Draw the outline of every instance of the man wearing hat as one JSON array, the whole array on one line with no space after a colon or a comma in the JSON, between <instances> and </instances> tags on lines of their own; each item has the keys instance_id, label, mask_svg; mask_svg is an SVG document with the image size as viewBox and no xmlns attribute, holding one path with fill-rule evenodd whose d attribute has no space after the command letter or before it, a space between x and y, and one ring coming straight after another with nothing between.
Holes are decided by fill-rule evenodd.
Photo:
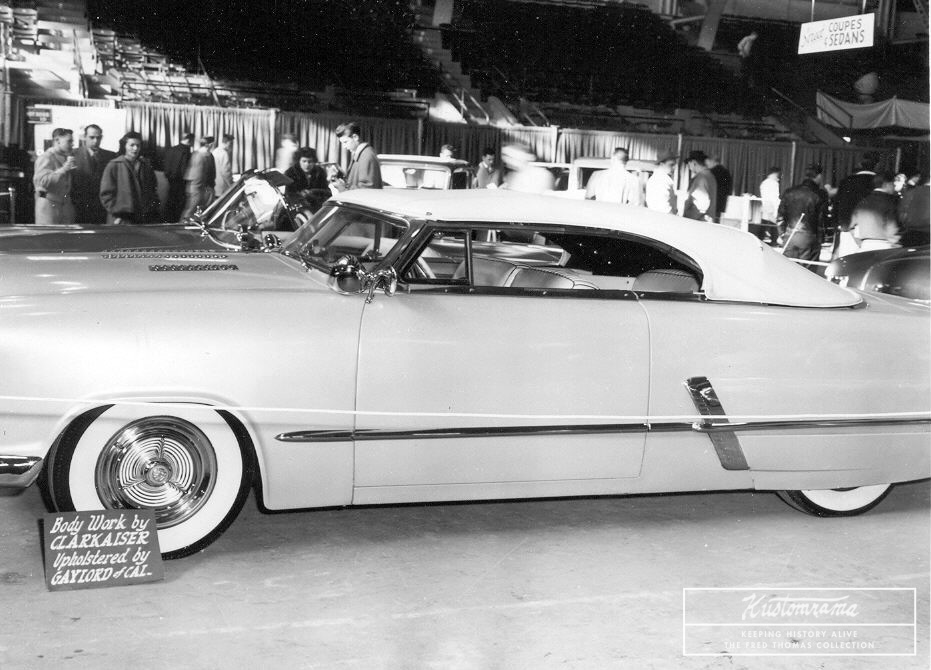
<instances>
[{"instance_id":1,"label":"man wearing hat","mask_svg":"<svg viewBox=\"0 0 931 670\"><path fill-rule=\"evenodd\" d=\"M695 150L689 153L686 162L688 168L692 175L682 215L686 218L709 222L713 222L717 208L717 184L714 176L706 165L707 156L703 151Z\"/></svg>"},{"instance_id":2,"label":"man wearing hat","mask_svg":"<svg viewBox=\"0 0 931 670\"><path fill-rule=\"evenodd\" d=\"M656 163L656 167L647 182L645 198L647 208L656 211L669 214L677 214L677 201L674 182L672 176L678 157L670 152L660 156Z\"/></svg>"}]
</instances>

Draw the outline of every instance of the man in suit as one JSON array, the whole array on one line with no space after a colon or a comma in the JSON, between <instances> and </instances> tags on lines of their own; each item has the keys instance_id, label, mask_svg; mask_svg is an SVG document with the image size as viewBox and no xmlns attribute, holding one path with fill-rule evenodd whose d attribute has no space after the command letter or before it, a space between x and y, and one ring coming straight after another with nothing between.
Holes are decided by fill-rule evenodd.
<instances>
[{"instance_id":1,"label":"man in suit","mask_svg":"<svg viewBox=\"0 0 931 670\"><path fill-rule=\"evenodd\" d=\"M169 185L169 189L165 213L167 221L178 221L184 208L185 202L185 176L190 161L194 135L187 131L178 144L171 147L166 151L163 164L165 176Z\"/></svg>"},{"instance_id":2,"label":"man in suit","mask_svg":"<svg viewBox=\"0 0 931 670\"><path fill-rule=\"evenodd\" d=\"M76 167L72 174L71 198L74 205L77 223L106 224L107 214L99 199L101 178L107 164L116 157L116 153L101 148L102 129L94 123L85 127L83 145L76 150L74 157Z\"/></svg>"},{"instance_id":3,"label":"man in suit","mask_svg":"<svg viewBox=\"0 0 931 670\"><path fill-rule=\"evenodd\" d=\"M848 176L840 182L835 200L836 221L841 230L848 231L851 227L851 217L853 212L859 204L861 200L872 192L874 188L875 168L878 161L874 154L868 153L860 160L857 173Z\"/></svg>"},{"instance_id":4,"label":"man in suit","mask_svg":"<svg viewBox=\"0 0 931 670\"><path fill-rule=\"evenodd\" d=\"M216 178L216 171L214 159L211 150L215 141L212 136L203 137L199 142L200 146L192 155L185 177L186 183L186 202L182 220L194 215L198 208L205 209L213 199L213 191Z\"/></svg>"},{"instance_id":5,"label":"man in suit","mask_svg":"<svg viewBox=\"0 0 931 670\"><path fill-rule=\"evenodd\" d=\"M351 154L351 160L347 176L345 181L341 179L331 183L331 188L340 191L352 189L368 188L381 189L383 185L380 170L380 166L375 149L369 144L360 139L360 125L353 121L339 125L335 132L341 145Z\"/></svg>"}]
</instances>

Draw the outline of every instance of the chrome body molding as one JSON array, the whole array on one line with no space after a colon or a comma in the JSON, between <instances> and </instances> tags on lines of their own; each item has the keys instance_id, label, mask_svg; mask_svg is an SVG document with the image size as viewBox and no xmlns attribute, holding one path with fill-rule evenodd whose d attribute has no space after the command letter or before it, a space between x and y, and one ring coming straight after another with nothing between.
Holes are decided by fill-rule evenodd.
<instances>
[{"instance_id":1,"label":"chrome body molding","mask_svg":"<svg viewBox=\"0 0 931 670\"><path fill-rule=\"evenodd\" d=\"M630 423L485 427L456 427L431 429L393 430L364 429L360 430L307 430L282 433L275 436L276 441L291 443L311 443L386 440L470 438L521 436L619 434L642 432L695 432L717 437L730 433L735 441L737 431L798 430L817 428L848 428L860 426L895 425L931 425L931 415L923 418L872 418L784 420L723 423L716 423L709 421L654 422ZM729 452L726 457L733 458Z\"/></svg>"},{"instance_id":2,"label":"chrome body molding","mask_svg":"<svg viewBox=\"0 0 931 670\"><path fill-rule=\"evenodd\" d=\"M739 441L726 419L723 407L713 387L707 377L691 377L685 381L685 385L697 410L701 415L709 418L693 424L692 428L701 432L707 432L723 468L727 470L748 470L749 466ZM718 428L712 432L705 429L712 427ZM714 422L714 417L719 417L718 424ZM728 423L721 424L721 420Z\"/></svg>"},{"instance_id":3,"label":"chrome body molding","mask_svg":"<svg viewBox=\"0 0 931 670\"><path fill-rule=\"evenodd\" d=\"M41 470L43 459L38 457L8 456L0 456L0 488L24 489L29 487L38 476Z\"/></svg>"}]
</instances>

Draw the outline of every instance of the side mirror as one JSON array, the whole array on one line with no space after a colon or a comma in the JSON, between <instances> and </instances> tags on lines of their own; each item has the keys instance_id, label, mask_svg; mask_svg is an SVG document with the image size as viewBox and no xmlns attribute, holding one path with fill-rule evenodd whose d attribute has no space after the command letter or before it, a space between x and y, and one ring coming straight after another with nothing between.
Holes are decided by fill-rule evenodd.
<instances>
[{"instance_id":1,"label":"side mirror","mask_svg":"<svg viewBox=\"0 0 931 670\"><path fill-rule=\"evenodd\" d=\"M360 294L364 289L364 281L366 274L358 260L351 256L342 256L330 270L330 277L328 284L332 289L339 293L346 295Z\"/></svg>"}]
</instances>

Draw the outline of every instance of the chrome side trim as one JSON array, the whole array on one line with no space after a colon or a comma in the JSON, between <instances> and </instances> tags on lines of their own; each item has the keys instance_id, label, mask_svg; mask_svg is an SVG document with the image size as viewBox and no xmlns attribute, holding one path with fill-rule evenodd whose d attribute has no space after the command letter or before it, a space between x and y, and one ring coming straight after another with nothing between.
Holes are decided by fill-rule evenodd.
<instances>
[{"instance_id":1,"label":"chrome side trim","mask_svg":"<svg viewBox=\"0 0 931 670\"><path fill-rule=\"evenodd\" d=\"M549 425L491 427L460 427L405 430L386 430L374 429L352 430L305 430L279 434L274 438L278 441L294 443L421 439L474 438L547 435L621 434L643 432L695 432L707 434L711 437L739 431L790 430L803 430L817 428L847 428L868 425L922 425L931 426L931 416L924 418L896 419L871 418L787 421L767 421L732 423L715 423L710 421L607 424Z\"/></svg>"},{"instance_id":2,"label":"chrome side trim","mask_svg":"<svg viewBox=\"0 0 931 670\"><path fill-rule=\"evenodd\" d=\"M38 457L6 456L0 456L0 488L25 489L33 483L40 473L43 459Z\"/></svg>"},{"instance_id":3,"label":"chrome side trim","mask_svg":"<svg viewBox=\"0 0 931 670\"><path fill-rule=\"evenodd\" d=\"M727 420L721 403L707 377L694 377L686 380L685 384L698 411L702 416L713 417L723 417L716 422L712 419L707 419L693 424L693 429L708 434L723 468L727 470L750 470L739 441L730 424Z\"/></svg>"}]
</instances>

